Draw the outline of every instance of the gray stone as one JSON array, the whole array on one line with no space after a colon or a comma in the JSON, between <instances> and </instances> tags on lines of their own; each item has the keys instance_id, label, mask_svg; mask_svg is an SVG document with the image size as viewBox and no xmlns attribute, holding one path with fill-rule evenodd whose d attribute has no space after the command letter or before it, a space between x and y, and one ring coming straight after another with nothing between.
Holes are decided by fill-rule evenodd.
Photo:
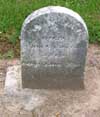
<instances>
[{"instance_id":1,"label":"gray stone","mask_svg":"<svg viewBox=\"0 0 100 117\"><path fill-rule=\"evenodd\" d=\"M23 24L21 34L21 51L22 71L22 82L23 88L32 88L36 89L41 88L64 88L75 85L75 88L79 83L81 87L82 85L84 75L84 71L86 55L87 52L88 34L87 28L83 20L78 14L73 11L63 7L57 6L50 6L38 10L34 12L28 16Z\"/></svg>"},{"instance_id":2,"label":"gray stone","mask_svg":"<svg viewBox=\"0 0 100 117\"><path fill-rule=\"evenodd\" d=\"M42 90L37 89L33 89L35 90L24 88L23 90L22 85L21 70L21 65L17 65L9 67L8 67L6 76L5 85L5 89L4 87L6 97L4 98L8 98L4 100L6 100L6 105L8 101L9 103L10 104L6 106L7 109L13 112L15 112L19 113L19 111L23 108L25 110L30 111L34 109L44 103L44 102L47 98L49 94L48 95L48 91L41 89Z\"/></svg>"}]
</instances>

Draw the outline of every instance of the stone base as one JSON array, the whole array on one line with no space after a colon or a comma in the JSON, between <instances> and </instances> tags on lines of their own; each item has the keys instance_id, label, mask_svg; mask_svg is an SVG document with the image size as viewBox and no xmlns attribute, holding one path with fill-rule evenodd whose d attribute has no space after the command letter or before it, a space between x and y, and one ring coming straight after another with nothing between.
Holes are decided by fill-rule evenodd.
<instances>
[{"instance_id":1,"label":"stone base","mask_svg":"<svg viewBox=\"0 0 100 117\"><path fill-rule=\"evenodd\" d=\"M19 65L15 65L17 66L8 67L6 78L5 85L5 94L8 96L10 96L17 99L18 101L19 99L19 103L23 103L24 109L29 110L29 111L33 110L37 107L44 103L44 102L48 97L50 95L54 92L52 91L56 91L56 90L45 89L32 89L24 88L23 90L22 86L21 73L21 66ZM74 85L73 86L69 84L68 87L68 88L77 89L78 87L78 89L82 89L83 87L83 82L79 82L81 81L77 82L79 85L76 85L76 84L76 82L73 82ZM57 90L58 91L59 91L61 90ZM75 86L77 87L75 88L75 87Z\"/></svg>"},{"instance_id":2,"label":"stone base","mask_svg":"<svg viewBox=\"0 0 100 117\"><path fill-rule=\"evenodd\" d=\"M48 95L47 91L43 90L39 90L35 89L33 90L29 89L25 88L27 89L22 89L21 73L21 66L19 65L15 65L17 66L10 67L8 68L6 77L5 86L5 95L7 95L9 97L16 98L14 99L18 100L19 103L22 104L24 109L27 110L31 111L32 110L43 103L46 98L44 98Z\"/></svg>"},{"instance_id":3,"label":"stone base","mask_svg":"<svg viewBox=\"0 0 100 117\"><path fill-rule=\"evenodd\" d=\"M8 101L11 107L7 106L8 108L17 112L18 110L18 113L21 109L32 113L32 116L28 116L31 117L71 117L77 117L84 116L88 117L87 112L91 112L92 114L92 110L94 113L94 110L98 109L98 105L100 101L100 96L93 90L92 89L90 85L87 84L92 84L94 87L95 82L90 79L96 79L97 81L97 78L94 73L94 69L89 71L88 69L86 73L88 73L86 76L85 81L86 82L84 90L80 90L64 89L42 89L22 89L21 76L21 67L20 65L16 65L16 66L9 67L7 73L5 84L5 101ZM100 91L98 87L98 93ZM97 86L99 87L100 85ZM92 93L89 92L91 91ZM92 95L93 94L95 95Z\"/></svg>"}]
</instances>

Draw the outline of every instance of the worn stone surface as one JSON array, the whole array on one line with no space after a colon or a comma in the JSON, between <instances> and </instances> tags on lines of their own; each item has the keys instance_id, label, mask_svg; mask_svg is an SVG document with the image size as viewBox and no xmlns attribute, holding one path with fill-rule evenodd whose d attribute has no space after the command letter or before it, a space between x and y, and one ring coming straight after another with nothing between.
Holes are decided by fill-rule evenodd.
<instances>
[{"instance_id":1,"label":"worn stone surface","mask_svg":"<svg viewBox=\"0 0 100 117\"><path fill-rule=\"evenodd\" d=\"M75 84L75 87L79 84L81 83L80 87L81 85L82 87L82 80L84 76L85 59L87 51L88 33L86 26L83 20L78 14L73 11L63 7L55 6L49 6L51 7L46 7L38 10L34 12L26 18L25 22L23 24L21 34L21 50L22 70L22 81L23 87L28 88L65 88Z\"/></svg>"},{"instance_id":2,"label":"worn stone surface","mask_svg":"<svg viewBox=\"0 0 100 117\"><path fill-rule=\"evenodd\" d=\"M18 112L15 110L22 108L24 106L25 109L28 110L28 111L33 109L40 105L42 104L40 103L43 103L45 99L44 96L48 94L45 93L48 93L44 90L38 90L34 89L34 90L29 89L25 88L27 89L22 89L22 85L21 72L21 66L19 65L15 65L17 66L10 67L8 68L6 77L5 86L5 94L9 96L7 97L11 96L15 98L12 99L17 99L14 101L18 100L21 101L20 104L17 104L17 101L16 104L16 108L14 108L15 111ZM13 108L12 107L11 109L13 112ZM41 93L41 91L42 92L42 96ZM9 107L7 108L10 109ZM40 96L41 95L41 98Z\"/></svg>"}]
</instances>

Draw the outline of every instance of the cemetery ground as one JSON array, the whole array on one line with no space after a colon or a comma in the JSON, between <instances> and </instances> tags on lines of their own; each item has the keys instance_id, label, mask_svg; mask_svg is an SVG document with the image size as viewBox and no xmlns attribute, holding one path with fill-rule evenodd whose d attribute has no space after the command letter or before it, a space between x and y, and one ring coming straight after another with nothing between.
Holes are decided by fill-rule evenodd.
<instances>
[{"instance_id":1,"label":"cemetery ground","mask_svg":"<svg viewBox=\"0 0 100 117\"><path fill-rule=\"evenodd\" d=\"M63 117L59 115L62 115L67 114L68 116L66 117L100 117L100 46L99 46L95 44L90 44L88 50L86 66L85 71L85 81L84 79L85 90L66 90L66 94L64 90L59 91L57 90L52 90L52 91L44 102L43 107L40 106L40 112L46 114L44 113L48 113L47 117L54 115L53 117ZM20 60L18 59L14 59L10 60L0 60L0 117L32 117L36 116L35 114L35 110L31 111L29 111L25 110L23 106L20 101L20 100L14 98L8 97L8 96L4 94L4 87L6 71L8 66L10 66L20 64ZM32 106L31 104L29 107L29 109L31 105ZM45 109L42 108L46 107L45 108ZM51 111L50 109L51 107ZM38 110L38 107L37 108Z\"/></svg>"},{"instance_id":2,"label":"cemetery ground","mask_svg":"<svg viewBox=\"0 0 100 117\"><path fill-rule=\"evenodd\" d=\"M67 117L100 117L100 44L100 11L100 0L82 0L78 1L74 0L28 0L30 1L25 0L24 2L21 0L0 0L0 117L36 117L36 112L38 111L41 113L46 114L46 117L51 117L53 114L53 117L59 117L65 115L67 115ZM10 66L16 65L20 64L20 33L22 24L25 18L33 11L37 9L49 5L58 5L66 7L72 9L77 12L82 16L86 23L89 31L89 37L90 35L89 41L96 44L89 44L87 57L87 61L85 69L85 77L84 81L85 89L83 90L59 90L55 90L49 91L48 90L49 94L44 101L43 106L37 107L37 108L30 111L26 110L20 99L18 98L7 96L4 91L5 80L6 76L7 68ZM32 104L29 104L29 108L31 108Z\"/></svg>"}]
</instances>

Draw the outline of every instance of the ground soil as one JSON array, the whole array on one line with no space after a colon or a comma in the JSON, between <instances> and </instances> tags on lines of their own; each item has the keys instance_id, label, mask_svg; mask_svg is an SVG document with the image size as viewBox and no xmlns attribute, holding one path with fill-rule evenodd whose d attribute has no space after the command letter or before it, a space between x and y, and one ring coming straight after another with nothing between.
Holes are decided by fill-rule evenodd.
<instances>
[{"instance_id":1,"label":"ground soil","mask_svg":"<svg viewBox=\"0 0 100 117\"><path fill-rule=\"evenodd\" d=\"M3 56L1 57L5 59L10 57L6 56L5 57L6 53L9 53L7 52L11 51L13 52L13 56L14 58L18 58L20 55L20 41L21 40L17 39L15 44L8 39L9 37L9 35L4 33L5 34L0 35L0 55Z\"/></svg>"},{"instance_id":2,"label":"ground soil","mask_svg":"<svg viewBox=\"0 0 100 117\"><path fill-rule=\"evenodd\" d=\"M53 96L57 98L52 98L52 94L51 96L51 100L50 99L50 98L48 99L47 104L51 101L51 106L50 104L49 107L52 106L52 101L56 103L56 102L60 104L61 103L62 103L64 98L65 101L65 97L67 102L62 105L61 104L61 110L63 110L62 108L65 107L67 108L67 106L72 105L74 105L69 107L66 111L68 114L69 112L68 117L100 117L100 46L99 46L95 44L90 44L88 48L87 60L86 65L86 70L85 74L86 78L84 79L85 87L85 91L75 92L77 93L71 92L69 91L66 96L62 98L62 100L61 100L59 92L55 92ZM6 103L4 93L4 84L5 80L6 72L7 67L10 66L15 65L20 63L20 60L18 59L15 59L11 60L1 60L0 63L0 117L34 117L34 114L31 112L30 112L23 110L19 109L17 112L18 107L17 106L13 108L10 103ZM58 111L58 114L56 114L52 117L60 117L60 111ZM60 99L60 101L58 102L56 101ZM48 110L42 110L46 112ZM73 99L73 104L71 103L72 101ZM59 93L59 97L57 96ZM6 95L6 99L7 101L7 97ZM59 110L59 108L57 109ZM62 92L63 94L63 91Z\"/></svg>"}]
</instances>

